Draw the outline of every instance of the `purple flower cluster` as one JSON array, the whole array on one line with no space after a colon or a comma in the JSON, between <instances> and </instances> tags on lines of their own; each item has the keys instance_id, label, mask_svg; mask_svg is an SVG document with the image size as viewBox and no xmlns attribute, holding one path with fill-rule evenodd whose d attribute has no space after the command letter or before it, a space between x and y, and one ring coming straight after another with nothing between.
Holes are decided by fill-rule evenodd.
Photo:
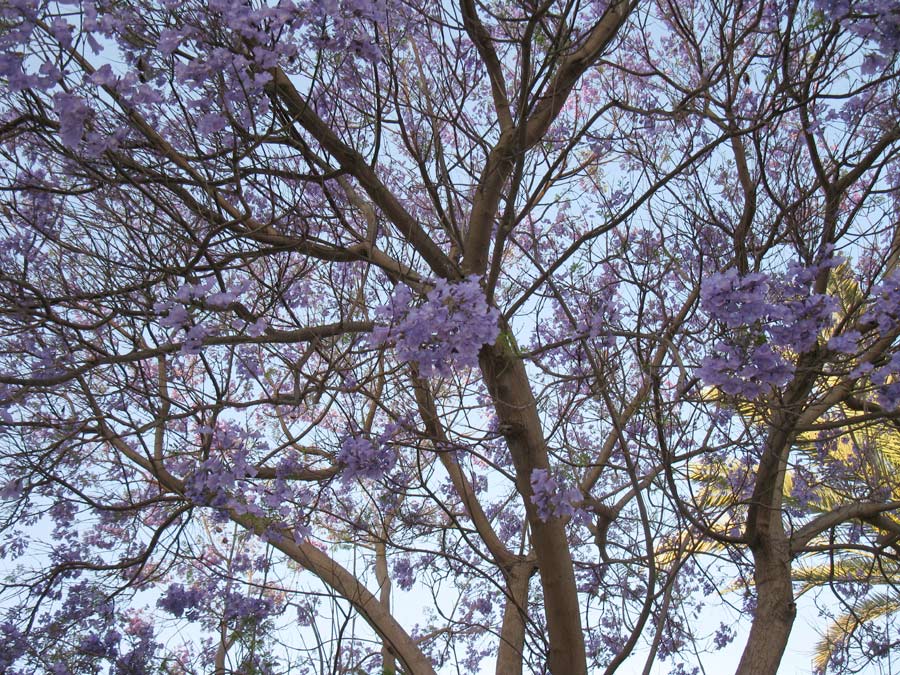
<instances>
[{"instance_id":1,"label":"purple flower cluster","mask_svg":"<svg viewBox=\"0 0 900 675\"><path fill-rule=\"evenodd\" d=\"M59 134L64 145L70 148L76 148L83 138L85 130L85 126L91 115L91 111L82 98L75 94L61 92L54 95L54 109L60 120Z\"/></svg>"},{"instance_id":2,"label":"purple flower cluster","mask_svg":"<svg viewBox=\"0 0 900 675\"><path fill-rule=\"evenodd\" d=\"M116 630L110 630L103 637L96 633L90 633L81 640L77 649L86 655L98 657L112 657L116 654L118 645L121 639L121 635Z\"/></svg>"},{"instance_id":3,"label":"purple flower cluster","mask_svg":"<svg viewBox=\"0 0 900 675\"><path fill-rule=\"evenodd\" d=\"M238 452L234 458L230 467L220 456L211 457L204 461L189 475L184 479L185 496L198 505L222 508L232 504L231 491L235 486L238 480L254 475L254 470L246 462L246 457Z\"/></svg>"},{"instance_id":4,"label":"purple flower cluster","mask_svg":"<svg viewBox=\"0 0 900 675\"><path fill-rule=\"evenodd\" d=\"M154 303L154 311L160 316L159 324L167 329L186 330L182 346L182 354L197 355L203 350L204 339L215 331L209 324L191 322L191 309L224 310L239 299L249 286L246 281L236 282L223 291L210 293L216 281L213 276L205 280L194 283L186 282L180 286L171 299ZM250 336L257 336L263 333L267 325L265 319L259 319L256 323L244 325L244 329Z\"/></svg>"},{"instance_id":5,"label":"purple flower cluster","mask_svg":"<svg viewBox=\"0 0 900 675\"><path fill-rule=\"evenodd\" d=\"M735 639L735 633L732 627L721 622L719 627L715 632L713 641L714 645L717 650L723 649L729 645Z\"/></svg>"},{"instance_id":6,"label":"purple flower cluster","mask_svg":"<svg viewBox=\"0 0 900 675\"><path fill-rule=\"evenodd\" d=\"M223 593L214 585L207 587L192 586L186 589L181 583L172 583L167 589L165 593L157 602L158 607L178 618L184 617L193 622L201 617L204 607L208 607L218 601L222 602L224 620L229 622L262 620L271 614L276 607L270 598L260 597L253 597L230 591Z\"/></svg>"},{"instance_id":7,"label":"purple flower cluster","mask_svg":"<svg viewBox=\"0 0 900 675\"><path fill-rule=\"evenodd\" d=\"M829 295L811 292L810 288L821 270L841 264L841 259L832 257L810 268L792 264L783 277L775 278L763 273L752 273L741 276L735 269L712 275L704 283L701 292L702 303L709 316L726 328L726 337L714 346L713 353L704 359L696 374L708 384L719 387L725 394L755 399L773 387L783 386L792 375L794 367L786 354L801 354L815 347L822 331L832 323L838 304L835 298ZM847 334L834 345L844 350L853 350L852 335Z\"/></svg>"},{"instance_id":8,"label":"purple flower cluster","mask_svg":"<svg viewBox=\"0 0 900 675\"><path fill-rule=\"evenodd\" d=\"M696 373L703 381L712 386L718 387L727 395L750 399L760 396L770 388L783 386L789 379L793 372L793 367L767 343L754 347L726 342L718 342L714 348L714 354L705 358Z\"/></svg>"},{"instance_id":9,"label":"purple flower cluster","mask_svg":"<svg viewBox=\"0 0 900 675\"><path fill-rule=\"evenodd\" d=\"M0 626L0 672L9 672L16 660L25 654L28 650L29 644L26 636L11 622L5 621Z\"/></svg>"},{"instance_id":10,"label":"purple flower cluster","mask_svg":"<svg viewBox=\"0 0 900 675\"><path fill-rule=\"evenodd\" d=\"M358 478L379 479L392 469L396 462L396 454L388 445L385 438L381 438L374 442L367 438L350 435L343 442L337 456L337 461L343 468L342 476L344 480L352 480Z\"/></svg>"},{"instance_id":11,"label":"purple flower cluster","mask_svg":"<svg viewBox=\"0 0 900 675\"><path fill-rule=\"evenodd\" d=\"M238 593L230 592L225 595L224 604L225 608L224 619L228 621L256 621L264 619L273 612L274 604L271 599L263 597L251 597Z\"/></svg>"},{"instance_id":12,"label":"purple flower cluster","mask_svg":"<svg viewBox=\"0 0 900 675\"><path fill-rule=\"evenodd\" d=\"M494 342L499 333L499 311L488 305L476 275L452 284L439 278L423 303L415 307L411 291L405 286L398 287L389 305L379 308L377 316L390 324L374 329L371 337L372 345L379 345L392 341L395 346L398 358L415 363L423 376L449 375L452 365L471 367L477 365L477 357L482 345Z\"/></svg>"},{"instance_id":13,"label":"purple flower cluster","mask_svg":"<svg viewBox=\"0 0 900 675\"><path fill-rule=\"evenodd\" d=\"M414 570L408 557L403 557L394 561L392 565L393 569L393 574L394 580L401 589L405 591L411 590L415 581Z\"/></svg>"},{"instance_id":14,"label":"purple flower cluster","mask_svg":"<svg viewBox=\"0 0 900 675\"><path fill-rule=\"evenodd\" d=\"M867 322L873 325L882 336L893 333L900 325L900 272L895 272L872 289L874 301L864 317ZM895 353L878 366L868 362L860 364L851 374L855 376L867 375L870 381L876 388L879 404L890 411L900 408L900 353Z\"/></svg>"},{"instance_id":15,"label":"purple flower cluster","mask_svg":"<svg viewBox=\"0 0 900 675\"><path fill-rule=\"evenodd\" d=\"M872 289L872 295L875 299L870 312L867 316L873 320L882 334L895 329L900 323L900 270L893 273Z\"/></svg>"},{"instance_id":16,"label":"purple flower cluster","mask_svg":"<svg viewBox=\"0 0 900 675\"><path fill-rule=\"evenodd\" d=\"M312 16L316 18L316 25L330 23L332 27L330 31L319 31L312 41L314 46L334 51L352 54L361 59L375 64L382 59L382 53L376 41L368 34L366 26L385 22L386 6L383 0L325 0L312 3Z\"/></svg>"},{"instance_id":17,"label":"purple flower cluster","mask_svg":"<svg viewBox=\"0 0 900 675\"><path fill-rule=\"evenodd\" d=\"M203 592L199 589L195 588L185 589L183 585L175 583L170 585L165 593L157 602L157 606L178 618L184 615L190 620L196 620L199 616L199 608L204 598Z\"/></svg>"},{"instance_id":18,"label":"purple flower cluster","mask_svg":"<svg viewBox=\"0 0 900 675\"><path fill-rule=\"evenodd\" d=\"M539 518L545 522L552 517L570 517L576 514L576 505L581 499L581 495L578 489L574 488L563 489L561 485L547 470L535 469L532 473L530 481L533 493L531 497L532 503L536 506Z\"/></svg>"},{"instance_id":19,"label":"purple flower cluster","mask_svg":"<svg viewBox=\"0 0 900 675\"><path fill-rule=\"evenodd\" d=\"M767 317L771 306L767 299L769 287L769 276L761 273L753 273L742 276L733 268L725 272L711 275L703 284L701 291L701 298L704 307L712 317L729 328L735 328L758 322Z\"/></svg>"},{"instance_id":20,"label":"purple flower cluster","mask_svg":"<svg viewBox=\"0 0 900 675\"><path fill-rule=\"evenodd\" d=\"M871 382L876 385L878 394L878 400L880 405L889 410L897 410L900 406L900 353L895 353L889 361L881 367L873 371L870 377Z\"/></svg>"},{"instance_id":21,"label":"purple flower cluster","mask_svg":"<svg viewBox=\"0 0 900 675\"><path fill-rule=\"evenodd\" d=\"M895 0L816 0L815 5L828 19L844 23L849 31L866 40L870 40L876 43L880 52L885 55L900 51L900 8Z\"/></svg>"}]
</instances>

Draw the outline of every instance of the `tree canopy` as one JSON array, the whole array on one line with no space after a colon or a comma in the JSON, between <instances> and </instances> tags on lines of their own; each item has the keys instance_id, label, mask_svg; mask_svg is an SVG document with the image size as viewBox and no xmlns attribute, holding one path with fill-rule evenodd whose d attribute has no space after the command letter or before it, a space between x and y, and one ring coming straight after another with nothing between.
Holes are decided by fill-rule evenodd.
<instances>
[{"instance_id":1,"label":"tree canopy","mask_svg":"<svg viewBox=\"0 0 900 675\"><path fill-rule=\"evenodd\" d=\"M709 656L737 641L739 675L776 675L800 607L822 635L810 667L820 673L876 672L900 653L900 10L892 0L57 0L6 0L0 8L0 669L11 675L548 673L697 673Z\"/></svg>"}]
</instances>

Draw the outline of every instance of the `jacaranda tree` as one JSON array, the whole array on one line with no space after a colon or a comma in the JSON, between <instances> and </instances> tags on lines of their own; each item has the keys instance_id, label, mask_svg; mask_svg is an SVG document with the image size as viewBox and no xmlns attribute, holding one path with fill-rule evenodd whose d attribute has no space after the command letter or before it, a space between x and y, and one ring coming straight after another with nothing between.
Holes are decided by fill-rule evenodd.
<instances>
[{"instance_id":1,"label":"jacaranda tree","mask_svg":"<svg viewBox=\"0 0 900 675\"><path fill-rule=\"evenodd\" d=\"M775 675L800 607L822 636L813 667L822 672L875 672L900 652L900 12L893 0L4 0L0 19L0 671L12 674L288 673L648 673L660 663L686 674L737 638L740 675Z\"/></svg>"}]
</instances>

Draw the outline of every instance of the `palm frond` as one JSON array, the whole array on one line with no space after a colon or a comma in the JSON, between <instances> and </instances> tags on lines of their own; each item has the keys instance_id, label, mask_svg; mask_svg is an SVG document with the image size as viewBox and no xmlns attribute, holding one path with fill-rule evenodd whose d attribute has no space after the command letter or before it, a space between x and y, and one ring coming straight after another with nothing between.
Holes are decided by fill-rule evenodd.
<instances>
[{"instance_id":1,"label":"palm frond","mask_svg":"<svg viewBox=\"0 0 900 675\"><path fill-rule=\"evenodd\" d=\"M829 662L834 652L844 647L847 640L860 625L886 615L900 610L900 597L893 594L883 593L877 593L861 601L849 611L835 618L826 630L821 639L816 645L813 656L812 663L815 672L825 673Z\"/></svg>"}]
</instances>

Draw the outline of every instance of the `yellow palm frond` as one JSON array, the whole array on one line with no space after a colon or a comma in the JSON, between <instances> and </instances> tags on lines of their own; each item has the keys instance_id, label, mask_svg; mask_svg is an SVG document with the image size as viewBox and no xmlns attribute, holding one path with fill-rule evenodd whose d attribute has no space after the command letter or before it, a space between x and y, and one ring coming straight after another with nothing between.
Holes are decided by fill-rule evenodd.
<instances>
[{"instance_id":1,"label":"yellow palm frond","mask_svg":"<svg viewBox=\"0 0 900 675\"><path fill-rule=\"evenodd\" d=\"M821 639L816 645L813 656L812 665L816 672L825 672L830 659L835 650L843 646L847 637L853 633L859 625L894 612L900 610L900 597L892 594L878 593L860 602L850 611L836 618L826 630Z\"/></svg>"},{"instance_id":2,"label":"yellow palm frond","mask_svg":"<svg viewBox=\"0 0 900 675\"><path fill-rule=\"evenodd\" d=\"M792 568L792 579L796 582L800 583L799 594L803 594L812 589L833 582L864 582L872 586L890 584L895 582L900 571L900 565L892 562L883 560L878 565L873 557L867 554L854 554L854 555L815 564L802 564Z\"/></svg>"}]
</instances>

